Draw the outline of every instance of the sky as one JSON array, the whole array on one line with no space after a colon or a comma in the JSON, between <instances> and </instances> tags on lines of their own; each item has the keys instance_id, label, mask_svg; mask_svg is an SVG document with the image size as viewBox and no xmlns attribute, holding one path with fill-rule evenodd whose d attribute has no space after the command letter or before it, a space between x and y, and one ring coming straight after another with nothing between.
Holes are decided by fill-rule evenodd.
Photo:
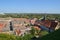
<instances>
[{"instance_id":1,"label":"sky","mask_svg":"<svg viewBox=\"0 0 60 40\"><path fill-rule=\"evenodd\" d=\"M0 0L0 13L60 13L60 0Z\"/></svg>"}]
</instances>

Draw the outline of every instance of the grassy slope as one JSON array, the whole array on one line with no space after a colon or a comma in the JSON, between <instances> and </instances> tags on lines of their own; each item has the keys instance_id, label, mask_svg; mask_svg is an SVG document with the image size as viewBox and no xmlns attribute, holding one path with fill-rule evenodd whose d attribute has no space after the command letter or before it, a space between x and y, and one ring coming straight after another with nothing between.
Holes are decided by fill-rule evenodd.
<instances>
[{"instance_id":1,"label":"grassy slope","mask_svg":"<svg viewBox=\"0 0 60 40\"><path fill-rule=\"evenodd\" d=\"M0 34L0 40L16 40L16 36L7 34Z\"/></svg>"},{"instance_id":2,"label":"grassy slope","mask_svg":"<svg viewBox=\"0 0 60 40\"><path fill-rule=\"evenodd\" d=\"M42 37L41 40L60 40L60 29L56 31L47 35ZM41 38L37 39L39 40Z\"/></svg>"},{"instance_id":3,"label":"grassy slope","mask_svg":"<svg viewBox=\"0 0 60 40\"><path fill-rule=\"evenodd\" d=\"M32 39L35 40L60 40L60 29L56 31L47 35L42 37L43 38ZM0 40L27 40L31 38L28 36L28 35L22 38L21 37L17 37L13 35L4 34L0 34Z\"/></svg>"},{"instance_id":4,"label":"grassy slope","mask_svg":"<svg viewBox=\"0 0 60 40\"><path fill-rule=\"evenodd\" d=\"M31 38L32 36L28 34L23 37L21 36L17 36L6 34L1 34L0 32L0 40L31 40Z\"/></svg>"}]
</instances>

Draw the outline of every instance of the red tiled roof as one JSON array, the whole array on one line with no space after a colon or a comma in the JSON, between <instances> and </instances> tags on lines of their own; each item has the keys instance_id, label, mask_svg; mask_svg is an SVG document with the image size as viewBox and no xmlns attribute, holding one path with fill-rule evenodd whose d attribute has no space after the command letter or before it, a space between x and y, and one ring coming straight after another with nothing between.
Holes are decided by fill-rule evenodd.
<instances>
[{"instance_id":1,"label":"red tiled roof","mask_svg":"<svg viewBox=\"0 0 60 40\"><path fill-rule=\"evenodd\" d=\"M37 26L35 26L33 27L37 30L41 30L42 29Z\"/></svg>"},{"instance_id":2,"label":"red tiled roof","mask_svg":"<svg viewBox=\"0 0 60 40\"><path fill-rule=\"evenodd\" d=\"M3 27L4 24L0 24L0 28Z\"/></svg>"},{"instance_id":3,"label":"red tiled roof","mask_svg":"<svg viewBox=\"0 0 60 40\"><path fill-rule=\"evenodd\" d=\"M43 21L41 21L40 24L47 27L50 27L51 23L51 21L47 20Z\"/></svg>"},{"instance_id":4,"label":"red tiled roof","mask_svg":"<svg viewBox=\"0 0 60 40\"><path fill-rule=\"evenodd\" d=\"M15 24L12 26L17 27L22 26L19 24Z\"/></svg>"},{"instance_id":5,"label":"red tiled roof","mask_svg":"<svg viewBox=\"0 0 60 40\"><path fill-rule=\"evenodd\" d=\"M39 21L35 22L35 24L40 25L47 26L45 27L50 27L51 23L51 21L49 20L45 20L43 21Z\"/></svg>"},{"instance_id":6,"label":"red tiled roof","mask_svg":"<svg viewBox=\"0 0 60 40\"><path fill-rule=\"evenodd\" d=\"M55 20L46 20L38 22L34 23L37 25L39 24L45 26L45 27L54 29L57 25L58 23L55 22Z\"/></svg>"},{"instance_id":7,"label":"red tiled roof","mask_svg":"<svg viewBox=\"0 0 60 40\"><path fill-rule=\"evenodd\" d=\"M4 26L7 24L2 23L4 24L0 23L0 28L6 27Z\"/></svg>"},{"instance_id":8,"label":"red tiled roof","mask_svg":"<svg viewBox=\"0 0 60 40\"><path fill-rule=\"evenodd\" d=\"M16 21L18 20L19 21L24 21L28 23L30 22L30 19L24 18L14 18L11 20Z\"/></svg>"}]
</instances>

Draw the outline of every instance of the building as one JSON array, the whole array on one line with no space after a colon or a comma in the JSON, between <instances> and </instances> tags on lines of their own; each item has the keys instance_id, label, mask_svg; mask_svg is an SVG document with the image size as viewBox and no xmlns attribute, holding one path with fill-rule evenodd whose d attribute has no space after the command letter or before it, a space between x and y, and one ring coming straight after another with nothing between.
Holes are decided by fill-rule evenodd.
<instances>
[{"instance_id":1,"label":"building","mask_svg":"<svg viewBox=\"0 0 60 40\"><path fill-rule=\"evenodd\" d=\"M56 20L42 20L44 21L37 20L35 23L35 25L37 25L43 30L50 31L50 32L54 31L56 27L58 24L59 23L54 21Z\"/></svg>"},{"instance_id":2,"label":"building","mask_svg":"<svg viewBox=\"0 0 60 40\"><path fill-rule=\"evenodd\" d=\"M13 31L15 31L16 34L18 35L24 34L28 30L28 28L31 28L28 26L30 24L30 19L27 19L27 18L14 18L12 20ZM16 32L15 30L17 30ZM20 30L20 31L19 30ZM18 32L19 31L19 32Z\"/></svg>"},{"instance_id":3,"label":"building","mask_svg":"<svg viewBox=\"0 0 60 40\"><path fill-rule=\"evenodd\" d=\"M0 32L3 32L10 31L10 22L9 24L10 20L0 20Z\"/></svg>"}]
</instances>

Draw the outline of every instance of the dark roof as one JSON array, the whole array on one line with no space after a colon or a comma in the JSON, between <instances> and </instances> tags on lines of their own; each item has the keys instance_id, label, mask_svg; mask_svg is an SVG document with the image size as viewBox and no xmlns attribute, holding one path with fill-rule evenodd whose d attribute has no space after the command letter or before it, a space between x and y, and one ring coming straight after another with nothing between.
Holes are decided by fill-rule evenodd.
<instances>
[{"instance_id":1,"label":"dark roof","mask_svg":"<svg viewBox=\"0 0 60 40\"><path fill-rule=\"evenodd\" d=\"M44 20L44 21L40 21L40 20L38 20L35 22L35 25L39 25L39 26L42 25L48 28L51 28L54 29L57 26L58 22L55 22L55 20ZM39 24L41 24L39 25Z\"/></svg>"}]
</instances>

